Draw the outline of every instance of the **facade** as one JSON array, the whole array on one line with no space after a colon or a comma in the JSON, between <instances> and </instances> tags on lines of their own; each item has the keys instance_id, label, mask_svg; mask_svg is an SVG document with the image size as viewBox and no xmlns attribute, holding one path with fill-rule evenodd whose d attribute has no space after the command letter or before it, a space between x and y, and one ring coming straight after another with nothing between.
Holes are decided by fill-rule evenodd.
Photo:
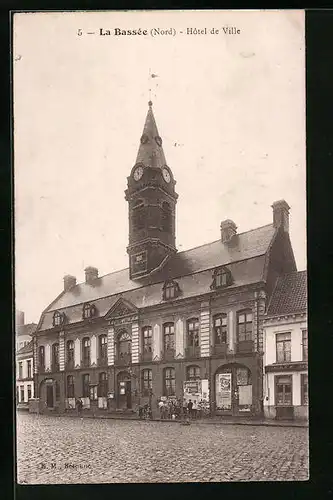
<instances>
[{"instance_id":1,"label":"facade","mask_svg":"<svg viewBox=\"0 0 333 500\"><path fill-rule=\"evenodd\" d=\"M33 359L33 348L32 335L36 329L37 325L33 323L28 324L24 324L24 313L19 311L16 316L16 404L18 409L28 409L30 399L34 398Z\"/></svg>"},{"instance_id":2,"label":"facade","mask_svg":"<svg viewBox=\"0 0 333 500\"><path fill-rule=\"evenodd\" d=\"M307 275L305 270L284 275L278 279L264 321L264 336L265 340L264 359L264 390L265 394L264 405L264 413L267 418L288 419L292 418L299 419L308 419L308 343L307 320Z\"/></svg>"},{"instance_id":3,"label":"facade","mask_svg":"<svg viewBox=\"0 0 333 500\"><path fill-rule=\"evenodd\" d=\"M95 412L132 411L139 404L150 402L155 412L159 398L182 398L185 381L200 381L206 392L212 412L219 415L263 415L263 317L278 277L297 270L289 236L289 205L283 200L273 203L272 223L243 233L238 233L234 221L226 220L221 223L219 240L185 251L177 253L175 237L176 206L178 195L175 191L175 178L166 160L150 102L137 157L129 176L125 194L129 210L129 268L100 277L95 267L85 268L85 282L77 284L75 276L64 276L64 290L42 313L33 341L36 388L41 411L71 411L75 406L75 398L81 398L85 409Z\"/></svg>"}]
</instances>

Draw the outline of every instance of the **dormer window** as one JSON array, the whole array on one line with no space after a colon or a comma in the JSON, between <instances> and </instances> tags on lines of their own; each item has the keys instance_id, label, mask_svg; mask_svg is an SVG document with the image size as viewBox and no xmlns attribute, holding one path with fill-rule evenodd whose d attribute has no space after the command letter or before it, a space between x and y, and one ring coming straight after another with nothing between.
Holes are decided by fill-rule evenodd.
<instances>
[{"instance_id":1,"label":"dormer window","mask_svg":"<svg viewBox=\"0 0 333 500\"><path fill-rule=\"evenodd\" d=\"M65 313L60 313L59 311L55 311L53 315L53 326L58 326L62 325L65 321L66 315L65 317Z\"/></svg>"},{"instance_id":2,"label":"dormer window","mask_svg":"<svg viewBox=\"0 0 333 500\"><path fill-rule=\"evenodd\" d=\"M95 316L97 312L96 306L92 304L86 303L83 307L83 319L86 319L91 318Z\"/></svg>"},{"instance_id":3,"label":"dormer window","mask_svg":"<svg viewBox=\"0 0 333 500\"><path fill-rule=\"evenodd\" d=\"M164 284L163 291L163 299L166 300L174 299L180 295L180 289L178 283L174 281L168 281Z\"/></svg>"},{"instance_id":4,"label":"dormer window","mask_svg":"<svg viewBox=\"0 0 333 500\"><path fill-rule=\"evenodd\" d=\"M231 273L228 268L223 267L215 270L213 276L213 282L211 286L211 289L216 289L228 286L232 284L232 278Z\"/></svg>"}]
</instances>

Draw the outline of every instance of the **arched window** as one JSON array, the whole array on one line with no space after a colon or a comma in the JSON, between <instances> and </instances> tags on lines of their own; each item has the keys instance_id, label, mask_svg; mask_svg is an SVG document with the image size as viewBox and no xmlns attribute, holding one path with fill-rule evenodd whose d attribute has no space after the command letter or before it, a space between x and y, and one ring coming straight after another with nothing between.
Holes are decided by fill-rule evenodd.
<instances>
[{"instance_id":1,"label":"arched window","mask_svg":"<svg viewBox=\"0 0 333 500\"><path fill-rule=\"evenodd\" d=\"M59 326L63 324L65 320L65 314L63 313L58 312L60 311L55 311L53 315L53 326Z\"/></svg>"},{"instance_id":2,"label":"arched window","mask_svg":"<svg viewBox=\"0 0 333 500\"><path fill-rule=\"evenodd\" d=\"M83 311L82 315L83 319L86 319L91 318L95 316L97 312L96 306L94 304L86 303L83 307Z\"/></svg>"},{"instance_id":3,"label":"arched window","mask_svg":"<svg viewBox=\"0 0 333 500\"><path fill-rule=\"evenodd\" d=\"M221 313L222 314L218 314L213 317L213 321L214 341L215 345L219 345L224 344L227 342L227 314Z\"/></svg>"},{"instance_id":4,"label":"arched window","mask_svg":"<svg viewBox=\"0 0 333 500\"><path fill-rule=\"evenodd\" d=\"M178 297L180 293L180 289L178 283L174 281L166 281L163 287L163 299L166 300L172 299Z\"/></svg>"},{"instance_id":5,"label":"arched window","mask_svg":"<svg viewBox=\"0 0 333 500\"><path fill-rule=\"evenodd\" d=\"M169 203L164 201L162 204L162 231L167 232L171 232L172 230L172 213L171 208Z\"/></svg>"},{"instance_id":6,"label":"arched window","mask_svg":"<svg viewBox=\"0 0 333 500\"><path fill-rule=\"evenodd\" d=\"M213 274L213 282L211 286L211 289L216 289L228 286L232 284L232 276L230 270L225 267L216 268Z\"/></svg>"},{"instance_id":7,"label":"arched window","mask_svg":"<svg viewBox=\"0 0 333 500\"><path fill-rule=\"evenodd\" d=\"M142 376L141 380L142 386L142 392L144 396L150 395L149 394L152 388L152 370L150 369L145 369L141 371Z\"/></svg>"},{"instance_id":8,"label":"arched window","mask_svg":"<svg viewBox=\"0 0 333 500\"><path fill-rule=\"evenodd\" d=\"M107 360L107 335L105 334L103 334L99 336L99 355L100 361L104 361Z\"/></svg>"},{"instance_id":9,"label":"arched window","mask_svg":"<svg viewBox=\"0 0 333 500\"><path fill-rule=\"evenodd\" d=\"M67 394L67 398L74 398L74 378L72 375L68 375L70 376L67 376L67 388L66 390Z\"/></svg>"},{"instance_id":10,"label":"arched window","mask_svg":"<svg viewBox=\"0 0 333 500\"><path fill-rule=\"evenodd\" d=\"M118 339L118 356L120 360L128 361L129 362L131 358L131 340L132 342L131 335L126 331L124 331L119 334Z\"/></svg>"},{"instance_id":11,"label":"arched window","mask_svg":"<svg viewBox=\"0 0 333 500\"><path fill-rule=\"evenodd\" d=\"M39 366L41 371L44 371L45 363L45 348L44 346L40 346L39 349Z\"/></svg>"},{"instance_id":12,"label":"arched window","mask_svg":"<svg viewBox=\"0 0 333 500\"><path fill-rule=\"evenodd\" d=\"M194 366L189 366L187 369L187 380L189 381L193 380L192 381L198 380L201 378L200 373L200 367L198 366L192 365Z\"/></svg>"},{"instance_id":13,"label":"arched window","mask_svg":"<svg viewBox=\"0 0 333 500\"><path fill-rule=\"evenodd\" d=\"M132 213L132 221L133 229L138 230L144 229L145 225L145 215L144 200L141 199L137 199L133 206Z\"/></svg>"},{"instance_id":14,"label":"arched window","mask_svg":"<svg viewBox=\"0 0 333 500\"><path fill-rule=\"evenodd\" d=\"M90 366L90 338L88 337L86 337L82 339L82 357L83 365L86 366Z\"/></svg>"},{"instance_id":15,"label":"arched window","mask_svg":"<svg viewBox=\"0 0 333 500\"><path fill-rule=\"evenodd\" d=\"M187 346L191 348L194 348L199 347L199 322L198 318L192 318L187 321Z\"/></svg>"},{"instance_id":16,"label":"arched window","mask_svg":"<svg viewBox=\"0 0 333 500\"><path fill-rule=\"evenodd\" d=\"M163 326L163 333L164 347L164 351L169 351L174 349L174 334L175 336L174 327L174 323L165 323Z\"/></svg>"},{"instance_id":17,"label":"arched window","mask_svg":"<svg viewBox=\"0 0 333 500\"><path fill-rule=\"evenodd\" d=\"M59 345L58 343L54 343L52 346L52 371L58 371L59 369Z\"/></svg>"},{"instance_id":18,"label":"arched window","mask_svg":"<svg viewBox=\"0 0 333 500\"><path fill-rule=\"evenodd\" d=\"M164 371L164 395L167 396L171 396L175 395L175 369L173 368L165 368Z\"/></svg>"},{"instance_id":19,"label":"arched window","mask_svg":"<svg viewBox=\"0 0 333 500\"><path fill-rule=\"evenodd\" d=\"M107 376L106 372L101 372L99 375L98 394L99 397L107 397L108 388L107 387Z\"/></svg>"},{"instance_id":20,"label":"arched window","mask_svg":"<svg viewBox=\"0 0 333 500\"><path fill-rule=\"evenodd\" d=\"M143 352L146 353L151 353L152 351L152 330L151 326L147 326L142 329L142 338Z\"/></svg>"},{"instance_id":21,"label":"arched window","mask_svg":"<svg viewBox=\"0 0 333 500\"><path fill-rule=\"evenodd\" d=\"M88 398L90 395L90 375L88 374L83 374L82 377L82 397Z\"/></svg>"},{"instance_id":22,"label":"arched window","mask_svg":"<svg viewBox=\"0 0 333 500\"><path fill-rule=\"evenodd\" d=\"M74 341L70 340L68 340L66 344L66 356L67 364L69 365L73 365L74 363Z\"/></svg>"},{"instance_id":23,"label":"arched window","mask_svg":"<svg viewBox=\"0 0 333 500\"><path fill-rule=\"evenodd\" d=\"M248 341L252 340L252 312L251 308L246 310L240 311L237 314L237 334L238 342Z\"/></svg>"}]
</instances>

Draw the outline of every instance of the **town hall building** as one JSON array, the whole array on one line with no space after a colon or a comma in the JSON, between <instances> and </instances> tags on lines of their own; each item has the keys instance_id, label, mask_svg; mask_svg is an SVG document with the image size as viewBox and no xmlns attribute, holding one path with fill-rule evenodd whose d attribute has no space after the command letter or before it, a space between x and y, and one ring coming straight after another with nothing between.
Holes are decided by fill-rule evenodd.
<instances>
[{"instance_id":1,"label":"town hall building","mask_svg":"<svg viewBox=\"0 0 333 500\"><path fill-rule=\"evenodd\" d=\"M272 204L272 220L263 226L238 234L236 224L231 220L222 221L215 241L186 251L177 252L175 237L177 194L173 172L166 160L161 137L158 131L150 101L136 160L127 179L126 197L129 217L128 268L100 277L96 267L85 268L85 281L79 284L74 276L65 275L63 291L43 312L33 338L35 385L41 411L73 411L77 397L82 400L86 412L131 412L140 404L149 402L155 412L159 398L182 398L185 382L193 381L206 388L201 397L207 398L212 415L250 415L259 416L263 414L263 325L264 315L277 279L284 274L297 271L289 234L289 206L283 199Z\"/></svg>"}]
</instances>

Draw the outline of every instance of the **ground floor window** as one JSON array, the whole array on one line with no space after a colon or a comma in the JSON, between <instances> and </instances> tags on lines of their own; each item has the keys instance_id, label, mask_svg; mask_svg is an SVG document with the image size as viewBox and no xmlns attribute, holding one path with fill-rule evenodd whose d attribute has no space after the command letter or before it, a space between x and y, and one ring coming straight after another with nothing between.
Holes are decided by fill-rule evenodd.
<instances>
[{"instance_id":1,"label":"ground floor window","mask_svg":"<svg viewBox=\"0 0 333 500\"><path fill-rule=\"evenodd\" d=\"M173 368L166 368L164 371L164 395L167 396L175 395L175 369Z\"/></svg>"},{"instance_id":2,"label":"ground floor window","mask_svg":"<svg viewBox=\"0 0 333 500\"><path fill-rule=\"evenodd\" d=\"M215 387L215 393L216 409L231 413L236 415L242 413L251 412L253 402L252 387L252 382L251 371L245 366L236 364L232 364L223 368L220 372L216 374Z\"/></svg>"},{"instance_id":3,"label":"ground floor window","mask_svg":"<svg viewBox=\"0 0 333 500\"><path fill-rule=\"evenodd\" d=\"M107 376L106 372L103 372L99 374L99 381L98 392L99 397L107 397Z\"/></svg>"},{"instance_id":4,"label":"ground floor window","mask_svg":"<svg viewBox=\"0 0 333 500\"><path fill-rule=\"evenodd\" d=\"M283 376L275 376L275 398L277 406L292 406L292 375L287 375Z\"/></svg>"},{"instance_id":5,"label":"ground floor window","mask_svg":"<svg viewBox=\"0 0 333 500\"><path fill-rule=\"evenodd\" d=\"M142 389L143 395L148 395L150 390L152 389L152 370L150 369L144 369L142 372Z\"/></svg>"},{"instance_id":6,"label":"ground floor window","mask_svg":"<svg viewBox=\"0 0 333 500\"><path fill-rule=\"evenodd\" d=\"M308 405L308 374L301 374L301 404L304 405Z\"/></svg>"},{"instance_id":7,"label":"ground floor window","mask_svg":"<svg viewBox=\"0 0 333 500\"><path fill-rule=\"evenodd\" d=\"M55 383L55 397L56 401L60 401L60 384L57 380Z\"/></svg>"},{"instance_id":8,"label":"ground floor window","mask_svg":"<svg viewBox=\"0 0 333 500\"><path fill-rule=\"evenodd\" d=\"M72 375L68 375L70 376L67 376L67 398L74 398L74 379Z\"/></svg>"},{"instance_id":9,"label":"ground floor window","mask_svg":"<svg viewBox=\"0 0 333 500\"><path fill-rule=\"evenodd\" d=\"M24 386L21 386L20 389L20 402L24 402Z\"/></svg>"},{"instance_id":10,"label":"ground floor window","mask_svg":"<svg viewBox=\"0 0 333 500\"><path fill-rule=\"evenodd\" d=\"M89 390L90 378L89 374L86 374L82 375L82 397L89 398L90 394Z\"/></svg>"},{"instance_id":11,"label":"ground floor window","mask_svg":"<svg viewBox=\"0 0 333 500\"><path fill-rule=\"evenodd\" d=\"M31 399L32 395L31 385L28 385L27 387L28 401Z\"/></svg>"}]
</instances>

